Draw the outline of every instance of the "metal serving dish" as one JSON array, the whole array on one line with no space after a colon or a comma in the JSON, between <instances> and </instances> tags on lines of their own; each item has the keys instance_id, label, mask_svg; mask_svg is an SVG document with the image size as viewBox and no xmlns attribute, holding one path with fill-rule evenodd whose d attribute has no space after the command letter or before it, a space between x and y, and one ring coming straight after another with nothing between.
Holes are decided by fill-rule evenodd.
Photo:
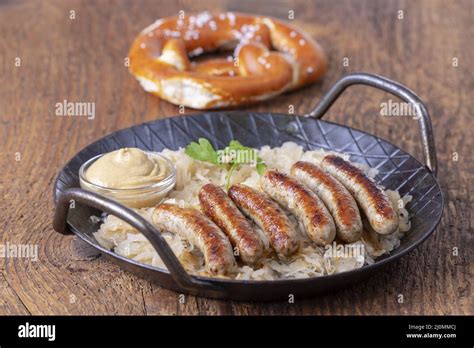
<instances>
[{"instance_id":1,"label":"metal serving dish","mask_svg":"<svg viewBox=\"0 0 474 348\"><path fill-rule=\"evenodd\" d=\"M435 229L441 219L443 208L443 196L436 178L436 155L430 119L427 110L416 95L404 86L379 76L359 73L345 76L334 85L312 112L305 116L237 111L208 112L182 117L175 117L158 120L115 132L87 146L69 161L59 174L54 186L54 200L57 206L53 224L55 230L64 234L73 233L125 269L141 277L151 280L164 287L183 293L222 299L263 301L287 299L290 294L300 298L343 287L365 278L408 253L425 240ZM410 194L414 200L407 206L411 216L412 228L401 241L401 245L390 254L379 258L374 264L355 270L338 274L306 279L265 281L228 280L191 276L183 268L157 229L133 211L100 195L79 189L78 170L85 161L99 154L124 147L135 147L159 152L165 148L177 149L201 137L205 137L211 140L216 148L221 148L234 138L248 146L258 148L264 145L275 147L287 141L294 141L308 150L321 148L350 154L353 161L365 163L380 170L376 180L388 188L399 190L401 195ZM417 111L426 166L387 141L361 131L329 122L319 120L339 96L347 87L356 84L363 84L386 91L413 105ZM137 228L152 244L169 270L157 268L128 259L100 246L91 234L99 227L90 219L91 215L100 215L101 211L115 215ZM76 202L74 209L69 209L71 199Z\"/></svg>"}]
</instances>

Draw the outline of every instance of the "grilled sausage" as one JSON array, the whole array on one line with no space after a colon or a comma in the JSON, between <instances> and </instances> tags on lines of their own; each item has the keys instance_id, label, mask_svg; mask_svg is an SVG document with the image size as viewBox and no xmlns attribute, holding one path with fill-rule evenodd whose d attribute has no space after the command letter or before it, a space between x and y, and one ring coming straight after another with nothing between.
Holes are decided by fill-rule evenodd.
<instances>
[{"instance_id":1,"label":"grilled sausage","mask_svg":"<svg viewBox=\"0 0 474 348\"><path fill-rule=\"evenodd\" d=\"M264 175L260 178L260 184L263 190L272 198L296 216L302 223L309 238L319 245L325 246L334 240L336 233L335 225L332 217L327 209L316 194L295 179L287 175L276 170L267 170Z\"/></svg>"},{"instance_id":2,"label":"grilled sausage","mask_svg":"<svg viewBox=\"0 0 474 348\"><path fill-rule=\"evenodd\" d=\"M252 264L256 262L262 255L264 247L262 241L251 224L242 214L225 192L218 186L211 184L207 184L202 186L199 192L199 199L201 207L204 213L214 221L223 231L227 236L232 244L237 250L241 260L246 263Z\"/></svg>"},{"instance_id":3,"label":"grilled sausage","mask_svg":"<svg viewBox=\"0 0 474 348\"><path fill-rule=\"evenodd\" d=\"M288 217L277 204L264 194L248 186L241 184L235 184L228 189L228 194L235 204L261 228L269 238L270 244L277 253L285 256L289 256L298 250L300 243L298 236Z\"/></svg>"},{"instance_id":4,"label":"grilled sausage","mask_svg":"<svg viewBox=\"0 0 474 348\"><path fill-rule=\"evenodd\" d=\"M161 230L177 234L186 239L203 253L206 266L210 273L222 275L230 271L235 265L235 261L230 242L221 230L208 218L203 214L196 210L191 208L182 208L176 205L164 203L156 207L152 219L153 223Z\"/></svg>"},{"instance_id":5,"label":"grilled sausage","mask_svg":"<svg viewBox=\"0 0 474 348\"><path fill-rule=\"evenodd\" d=\"M397 214L388 197L381 187L376 184L373 179L369 177L361 170L338 156L332 155L327 155L323 160L321 164L324 169L339 180L349 191L354 197L366 216L372 228L379 234L389 234L394 232L398 227L399 222Z\"/></svg>"},{"instance_id":6,"label":"grilled sausage","mask_svg":"<svg viewBox=\"0 0 474 348\"><path fill-rule=\"evenodd\" d=\"M335 178L317 166L309 162L299 161L294 164L291 169L291 174L302 183L312 190L323 202L333 217L336 227L336 234L342 241L350 243L354 242L360 239L363 227L358 207L354 199L346 188Z\"/></svg>"}]
</instances>

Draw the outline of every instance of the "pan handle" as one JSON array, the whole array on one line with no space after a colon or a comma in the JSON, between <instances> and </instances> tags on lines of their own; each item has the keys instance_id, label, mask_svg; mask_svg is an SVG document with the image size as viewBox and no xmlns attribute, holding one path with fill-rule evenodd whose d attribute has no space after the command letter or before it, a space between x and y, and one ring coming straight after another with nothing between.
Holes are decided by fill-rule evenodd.
<instances>
[{"instance_id":1,"label":"pan handle","mask_svg":"<svg viewBox=\"0 0 474 348\"><path fill-rule=\"evenodd\" d=\"M213 292L222 293L222 289L218 286L209 282L196 279L187 273L161 234L160 231L144 218L134 211L110 199L98 194L78 188L72 188L64 191L59 195L52 227L58 232L63 234L67 234L71 233L67 226L67 218L71 203L71 201L89 206L113 215L121 219L142 233L152 245L170 272L173 279L182 290L191 291L204 290Z\"/></svg>"},{"instance_id":2,"label":"pan handle","mask_svg":"<svg viewBox=\"0 0 474 348\"><path fill-rule=\"evenodd\" d=\"M350 86L360 84L370 86L387 92L409 103L414 107L419 123L422 145L424 153L424 158L426 165L436 177L437 171L437 158L432 126L428 111L417 95L408 88L398 83L381 76L373 74L361 73L353 73L345 76L336 82L326 94L322 98L313 110L305 116L310 117L321 118L343 92L346 89Z\"/></svg>"}]
</instances>

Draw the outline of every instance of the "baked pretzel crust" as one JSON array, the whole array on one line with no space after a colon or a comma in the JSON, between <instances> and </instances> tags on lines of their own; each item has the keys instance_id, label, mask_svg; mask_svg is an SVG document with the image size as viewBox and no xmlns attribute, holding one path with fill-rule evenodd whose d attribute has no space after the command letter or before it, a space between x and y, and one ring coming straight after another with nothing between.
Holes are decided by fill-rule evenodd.
<instances>
[{"instance_id":1,"label":"baked pretzel crust","mask_svg":"<svg viewBox=\"0 0 474 348\"><path fill-rule=\"evenodd\" d=\"M194 15L178 16L161 19L142 31L133 43L128 55L130 60L129 70L137 79L145 90L172 103L199 109L217 108L241 105L271 98L284 92L296 89L316 81L325 73L327 64L326 56L318 43L305 34L285 23L274 18L233 13L212 14L207 12ZM191 62L189 58L205 53L234 48L234 57L210 59L202 62Z\"/></svg>"}]
</instances>

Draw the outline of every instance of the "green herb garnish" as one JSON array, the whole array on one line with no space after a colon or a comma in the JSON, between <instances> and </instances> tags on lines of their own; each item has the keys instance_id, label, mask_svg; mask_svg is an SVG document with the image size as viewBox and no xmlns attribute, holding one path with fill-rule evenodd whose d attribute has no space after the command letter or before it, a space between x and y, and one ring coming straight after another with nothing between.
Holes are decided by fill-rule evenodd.
<instances>
[{"instance_id":1,"label":"green herb garnish","mask_svg":"<svg viewBox=\"0 0 474 348\"><path fill-rule=\"evenodd\" d=\"M199 143L192 142L185 147L185 153L192 158L198 160L211 163L219 166L218 159L218 154L215 150L212 145L207 139L203 138L199 138Z\"/></svg>"},{"instance_id":2,"label":"green herb garnish","mask_svg":"<svg viewBox=\"0 0 474 348\"><path fill-rule=\"evenodd\" d=\"M226 189L228 189L230 185L230 179L234 171L240 166L244 164L254 164L255 162L257 172L262 175L266 169L266 165L257 153L256 149L244 146L239 141L235 140L230 141L229 145L222 150L215 150L210 142L204 138L199 138L198 143L192 142L185 147L185 153L192 158L201 161L210 163L224 168L227 170L226 179Z\"/></svg>"}]
</instances>

